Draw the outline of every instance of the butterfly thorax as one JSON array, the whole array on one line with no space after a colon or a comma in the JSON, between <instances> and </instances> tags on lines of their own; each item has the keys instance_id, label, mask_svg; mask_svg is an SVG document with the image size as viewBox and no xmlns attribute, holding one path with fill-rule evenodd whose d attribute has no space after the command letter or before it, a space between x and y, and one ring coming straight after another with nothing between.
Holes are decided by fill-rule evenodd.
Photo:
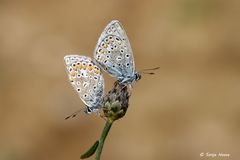
<instances>
[{"instance_id":1,"label":"butterfly thorax","mask_svg":"<svg viewBox=\"0 0 240 160\"><path fill-rule=\"evenodd\" d=\"M120 78L119 77L119 82L122 84L132 84L132 83L137 81L141 79L141 74L137 72L135 72L132 76L128 76Z\"/></svg>"}]
</instances>

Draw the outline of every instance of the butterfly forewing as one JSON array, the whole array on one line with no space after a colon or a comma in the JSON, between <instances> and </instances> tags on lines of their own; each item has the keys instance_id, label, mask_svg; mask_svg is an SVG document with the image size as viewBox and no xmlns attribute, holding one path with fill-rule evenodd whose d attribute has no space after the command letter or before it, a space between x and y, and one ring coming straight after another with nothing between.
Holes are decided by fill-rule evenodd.
<instances>
[{"instance_id":1,"label":"butterfly forewing","mask_svg":"<svg viewBox=\"0 0 240 160\"><path fill-rule=\"evenodd\" d=\"M66 66L67 72L70 82L74 89L78 94L81 99L89 108L93 110L95 109L99 109L100 106L103 99L104 81L100 68L93 62L91 58L83 56L75 55L68 55L64 57L65 64Z\"/></svg>"},{"instance_id":2,"label":"butterfly forewing","mask_svg":"<svg viewBox=\"0 0 240 160\"><path fill-rule=\"evenodd\" d=\"M119 22L115 20L111 22L110 22L104 30L101 35L96 46L94 53L94 57L104 70L114 77L120 78L124 78L130 76L130 77L134 75L135 69L134 60L131 47L127 36L123 28Z\"/></svg>"}]
</instances>

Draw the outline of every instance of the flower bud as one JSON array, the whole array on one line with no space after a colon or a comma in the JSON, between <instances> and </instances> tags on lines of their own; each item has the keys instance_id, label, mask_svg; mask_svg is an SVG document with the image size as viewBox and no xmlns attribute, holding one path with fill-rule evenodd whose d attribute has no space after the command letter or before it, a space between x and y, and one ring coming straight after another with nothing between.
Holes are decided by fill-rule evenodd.
<instances>
[{"instance_id":1,"label":"flower bud","mask_svg":"<svg viewBox=\"0 0 240 160\"><path fill-rule=\"evenodd\" d=\"M112 90L110 90L104 102L103 110L105 117L106 117L111 120L114 121L118 119L123 117L126 113L128 108L129 102L129 96L128 87L125 85L120 84L118 81L114 83L114 86Z\"/></svg>"}]
</instances>

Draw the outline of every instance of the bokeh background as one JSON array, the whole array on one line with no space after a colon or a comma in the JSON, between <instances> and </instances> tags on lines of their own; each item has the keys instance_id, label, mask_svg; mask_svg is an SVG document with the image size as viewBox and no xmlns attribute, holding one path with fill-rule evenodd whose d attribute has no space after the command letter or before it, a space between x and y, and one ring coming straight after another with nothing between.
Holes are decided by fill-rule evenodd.
<instances>
[{"instance_id":1,"label":"bokeh background","mask_svg":"<svg viewBox=\"0 0 240 160\"><path fill-rule=\"evenodd\" d=\"M105 122L99 117L82 114L76 118L69 120L63 120L66 116L84 106L68 82L62 58L68 53L75 53L92 56L98 37L106 25L113 19L118 19L123 25L129 37L134 53L137 70L159 66L161 67L154 76L146 75L134 86L129 109L125 117L114 124L106 141L102 156L104 160L136 159L141 160L175 160L230 159L236 160L240 158L240 52L240 1L234 0L145 0L107 0L103 1L83 0L66 0L37 1L25 0L21 1L1 0L0 7L0 160L69 160L79 159L80 156L100 135ZM228 153L230 157L218 157L212 158L198 156L202 153ZM114 80L105 73L106 91L112 87Z\"/></svg>"}]
</instances>

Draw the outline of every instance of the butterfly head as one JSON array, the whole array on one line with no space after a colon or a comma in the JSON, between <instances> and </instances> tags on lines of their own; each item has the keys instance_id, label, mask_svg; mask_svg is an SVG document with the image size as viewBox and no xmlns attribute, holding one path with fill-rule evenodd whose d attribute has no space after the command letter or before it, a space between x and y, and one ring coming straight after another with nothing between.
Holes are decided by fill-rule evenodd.
<instances>
[{"instance_id":1,"label":"butterfly head","mask_svg":"<svg viewBox=\"0 0 240 160\"><path fill-rule=\"evenodd\" d=\"M137 81L141 79L141 74L139 72L135 72L134 77L135 79L133 80Z\"/></svg>"},{"instance_id":2,"label":"butterfly head","mask_svg":"<svg viewBox=\"0 0 240 160\"><path fill-rule=\"evenodd\" d=\"M86 106L86 108L84 112L87 114L91 114L92 113L92 109L90 107Z\"/></svg>"},{"instance_id":3,"label":"butterfly head","mask_svg":"<svg viewBox=\"0 0 240 160\"><path fill-rule=\"evenodd\" d=\"M84 112L87 114L96 113L98 116L99 112L99 108L92 108L88 106L86 106L86 108Z\"/></svg>"}]
</instances>

